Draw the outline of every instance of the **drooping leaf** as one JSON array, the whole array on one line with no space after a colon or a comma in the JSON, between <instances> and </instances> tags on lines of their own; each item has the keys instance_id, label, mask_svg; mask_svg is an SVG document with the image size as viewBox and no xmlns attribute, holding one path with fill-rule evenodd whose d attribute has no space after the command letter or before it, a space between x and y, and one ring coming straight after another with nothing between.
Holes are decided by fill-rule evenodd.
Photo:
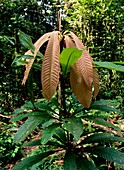
<instances>
[{"instance_id":1,"label":"drooping leaf","mask_svg":"<svg viewBox=\"0 0 124 170\"><path fill-rule=\"evenodd\" d=\"M100 99L102 100L96 101L95 102L91 104L90 109L97 110L105 111L109 111L116 112L120 114L122 112L120 110L115 108L111 107L111 103L107 100L106 100Z\"/></svg>"},{"instance_id":2,"label":"drooping leaf","mask_svg":"<svg viewBox=\"0 0 124 170\"><path fill-rule=\"evenodd\" d=\"M67 130L74 136L74 140L77 141L79 140L81 135L83 132L83 124L81 120L81 118L67 118L63 121L65 121L63 125L63 127Z\"/></svg>"},{"instance_id":3,"label":"drooping leaf","mask_svg":"<svg viewBox=\"0 0 124 170\"><path fill-rule=\"evenodd\" d=\"M92 98L92 87L90 90L88 87L84 80L84 79L81 72L80 71L80 70L77 63L76 62L73 66L72 68L71 66L70 73L70 83L74 94L77 98L77 99L84 107L88 108L90 106Z\"/></svg>"},{"instance_id":4,"label":"drooping leaf","mask_svg":"<svg viewBox=\"0 0 124 170\"><path fill-rule=\"evenodd\" d=\"M65 35L64 37L66 48L76 48L76 46L72 40L68 35Z\"/></svg>"},{"instance_id":5,"label":"drooping leaf","mask_svg":"<svg viewBox=\"0 0 124 170\"><path fill-rule=\"evenodd\" d=\"M101 118L91 118L89 119L96 123L100 125L107 126L105 127L110 127L120 132L120 128L119 128L116 126L108 122Z\"/></svg>"},{"instance_id":6,"label":"drooping leaf","mask_svg":"<svg viewBox=\"0 0 124 170\"><path fill-rule=\"evenodd\" d=\"M96 133L98 134L94 134L87 137L84 141L84 143L97 143L95 142L100 143L98 142L105 143L120 142L124 142L124 138L122 137L114 136L113 134L109 133Z\"/></svg>"},{"instance_id":7,"label":"drooping leaf","mask_svg":"<svg viewBox=\"0 0 124 170\"><path fill-rule=\"evenodd\" d=\"M94 92L94 97L95 99L97 95L98 95L100 83L99 82L99 76L95 68L93 68L93 78Z\"/></svg>"},{"instance_id":8,"label":"drooping leaf","mask_svg":"<svg viewBox=\"0 0 124 170\"><path fill-rule=\"evenodd\" d=\"M88 51L86 50L84 50L81 57L79 59L72 67L74 66L74 70L76 66L77 67L78 67L79 70L81 75L82 75L82 76L84 80L87 85L87 86L90 90L93 82L93 73L92 58L90 56Z\"/></svg>"},{"instance_id":9,"label":"drooping leaf","mask_svg":"<svg viewBox=\"0 0 124 170\"><path fill-rule=\"evenodd\" d=\"M113 62L95 62L93 63L101 67L109 69L118 71L123 72L124 72L124 66L112 63Z\"/></svg>"},{"instance_id":10,"label":"drooping leaf","mask_svg":"<svg viewBox=\"0 0 124 170\"><path fill-rule=\"evenodd\" d=\"M51 138L54 134L56 129L60 127L60 126L59 122L58 124L53 124L49 126L44 129L43 129L41 138L41 142L42 144L46 144L47 142L51 140Z\"/></svg>"},{"instance_id":11,"label":"drooping leaf","mask_svg":"<svg viewBox=\"0 0 124 170\"><path fill-rule=\"evenodd\" d=\"M48 152L37 154L39 155L36 155L29 157L26 158L13 167L12 170L25 170L30 167L39 162L50 155L54 153L56 151L48 151Z\"/></svg>"},{"instance_id":12,"label":"drooping leaf","mask_svg":"<svg viewBox=\"0 0 124 170\"><path fill-rule=\"evenodd\" d=\"M98 170L92 161L90 161L85 157L79 156L81 157L77 158L77 164L78 170Z\"/></svg>"},{"instance_id":13,"label":"drooping leaf","mask_svg":"<svg viewBox=\"0 0 124 170\"><path fill-rule=\"evenodd\" d=\"M64 158L64 170L77 170L76 160L76 156L73 152L68 150L68 152L67 150Z\"/></svg>"},{"instance_id":14,"label":"drooping leaf","mask_svg":"<svg viewBox=\"0 0 124 170\"><path fill-rule=\"evenodd\" d=\"M94 147L94 148L91 152L99 156L100 157L101 157L109 161L118 163L119 164L124 164L124 153L121 152L113 148L99 146L98 147Z\"/></svg>"},{"instance_id":15,"label":"drooping leaf","mask_svg":"<svg viewBox=\"0 0 124 170\"><path fill-rule=\"evenodd\" d=\"M83 50L85 47L82 42L74 33L70 31L71 36L76 45L76 46L79 50Z\"/></svg>"},{"instance_id":16,"label":"drooping leaf","mask_svg":"<svg viewBox=\"0 0 124 170\"><path fill-rule=\"evenodd\" d=\"M30 60L28 60L28 64L26 65L26 69L24 74L24 78L23 79L22 84L25 84L29 74L31 68L33 64L38 51L39 51L40 47L47 41L48 41L49 37L50 37L51 33L47 33L45 34L38 39L34 45L35 47L34 53L33 53L29 50L24 54L26 55L30 55L34 56L34 59Z\"/></svg>"},{"instance_id":17,"label":"drooping leaf","mask_svg":"<svg viewBox=\"0 0 124 170\"><path fill-rule=\"evenodd\" d=\"M14 137L14 141L17 142L24 141L27 136L40 124L50 119L49 115L47 118L46 114L44 115L41 114L40 116L32 116L27 119L23 125L19 128Z\"/></svg>"},{"instance_id":18,"label":"drooping leaf","mask_svg":"<svg viewBox=\"0 0 124 170\"><path fill-rule=\"evenodd\" d=\"M76 49L78 48L67 48L65 49L64 49L60 55L60 63L62 67L62 71L64 76L68 75L67 74L70 70L71 65L72 65L80 58L83 51L81 50Z\"/></svg>"},{"instance_id":19,"label":"drooping leaf","mask_svg":"<svg viewBox=\"0 0 124 170\"><path fill-rule=\"evenodd\" d=\"M43 61L42 68L42 89L43 95L46 99L50 100L54 94L58 84L59 80L60 64L59 59L60 49L59 32L57 31L55 31L51 33L51 37L50 38L46 49L45 54Z\"/></svg>"}]
</instances>

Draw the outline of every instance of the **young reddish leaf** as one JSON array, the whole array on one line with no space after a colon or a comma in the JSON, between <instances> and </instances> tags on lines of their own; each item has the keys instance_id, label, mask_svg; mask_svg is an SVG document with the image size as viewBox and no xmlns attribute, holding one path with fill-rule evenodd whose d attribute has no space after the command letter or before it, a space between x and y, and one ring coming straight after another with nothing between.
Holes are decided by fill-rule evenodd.
<instances>
[{"instance_id":1,"label":"young reddish leaf","mask_svg":"<svg viewBox=\"0 0 124 170\"><path fill-rule=\"evenodd\" d=\"M34 56L34 59L30 59L26 61L28 61L28 64L26 66L26 70L24 74L24 78L23 79L22 84L25 84L29 74L31 68L33 64L38 51L39 51L40 47L47 41L48 41L49 37L50 37L51 33L46 33L46 34L39 38L34 45L35 46L35 50L33 55L32 53L29 49L25 54L26 55L30 55Z\"/></svg>"},{"instance_id":2,"label":"young reddish leaf","mask_svg":"<svg viewBox=\"0 0 124 170\"><path fill-rule=\"evenodd\" d=\"M90 106L92 98L92 88L88 88L87 84L85 82L82 74L80 70L80 66L79 68L77 63L76 62L73 66L72 68L71 66L70 73L70 83L75 96L76 96L78 100L84 107L88 108Z\"/></svg>"},{"instance_id":3,"label":"young reddish leaf","mask_svg":"<svg viewBox=\"0 0 124 170\"><path fill-rule=\"evenodd\" d=\"M65 35L64 38L65 38L66 48L76 48L76 46L72 40L69 36Z\"/></svg>"},{"instance_id":4,"label":"young reddish leaf","mask_svg":"<svg viewBox=\"0 0 124 170\"><path fill-rule=\"evenodd\" d=\"M88 51L87 50L84 50L83 54L82 52L82 55L76 63L74 65L76 66L73 68L78 67L78 69L84 80L88 88L91 89L91 88L93 81L93 71L92 60L90 56Z\"/></svg>"},{"instance_id":5,"label":"young reddish leaf","mask_svg":"<svg viewBox=\"0 0 124 170\"><path fill-rule=\"evenodd\" d=\"M77 48L81 50L85 48L85 47L82 42L74 33L70 31L71 36L75 43Z\"/></svg>"},{"instance_id":6,"label":"young reddish leaf","mask_svg":"<svg viewBox=\"0 0 124 170\"><path fill-rule=\"evenodd\" d=\"M54 94L56 89L59 82L60 63L59 61L60 49L59 32L57 31L56 31L52 32L52 33L48 43L45 53L45 55L43 60L42 69L42 87L43 95L46 99L50 100Z\"/></svg>"},{"instance_id":7,"label":"young reddish leaf","mask_svg":"<svg viewBox=\"0 0 124 170\"><path fill-rule=\"evenodd\" d=\"M95 99L98 94L99 90L99 84L100 86L99 81L99 76L95 68L93 70L93 77L94 91L94 97Z\"/></svg>"}]
</instances>

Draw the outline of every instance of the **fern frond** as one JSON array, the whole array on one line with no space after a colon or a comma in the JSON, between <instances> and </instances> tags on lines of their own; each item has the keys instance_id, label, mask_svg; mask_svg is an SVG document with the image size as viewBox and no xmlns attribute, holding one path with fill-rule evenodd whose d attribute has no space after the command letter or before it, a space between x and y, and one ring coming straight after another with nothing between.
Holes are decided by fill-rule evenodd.
<instances>
[{"instance_id":1,"label":"fern frond","mask_svg":"<svg viewBox=\"0 0 124 170\"><path fill-rule=\"evenodd\" d=\"M43 95L46 99L50 100L54 94L56 89L59 82L60 65L59 57L60 53L60 49L59 32L57 31L53 31L51 35L46 49L45 54L42 65L42 87Z\"/></svg>"}]
</instances>

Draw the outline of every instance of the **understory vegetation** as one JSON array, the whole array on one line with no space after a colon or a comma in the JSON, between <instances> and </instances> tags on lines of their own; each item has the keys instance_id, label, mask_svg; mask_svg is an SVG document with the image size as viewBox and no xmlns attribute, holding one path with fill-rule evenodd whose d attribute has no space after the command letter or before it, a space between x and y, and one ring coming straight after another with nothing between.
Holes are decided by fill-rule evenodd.
<instances>
[{"instance_id":1,"label":"understory vegetation","mask_svg":"<svg viewBox=\"0 0 124 170\"><path fill-rule=\"evenodd\" d=\"M40 1L32 0L28 2L25 0L4 0L0 0L1 13L0 28L0 108L0 169L5 170L66 170L124 170L124 70L123 35L123 5L122 0L118 1L98 0L84 0L80 1L60 0Z\"/></svg>"}]
</instances>

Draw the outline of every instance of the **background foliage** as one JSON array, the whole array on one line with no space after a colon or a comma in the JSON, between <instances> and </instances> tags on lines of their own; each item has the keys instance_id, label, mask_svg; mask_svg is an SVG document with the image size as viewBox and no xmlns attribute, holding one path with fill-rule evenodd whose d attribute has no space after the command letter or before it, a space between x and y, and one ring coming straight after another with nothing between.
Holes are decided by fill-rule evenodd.
<instances>
[{"instance_id":1,"label":"background foliage","mask_svg":"<svg viewBox=\"0 0 124 170\"><path fill-rule=\"evenodd\" d=\"M18 34L19 30L23 31L31 36L33 43L42 35L47 32L57 29L57 11L60 6L62 10L63 8L62 15L63 21L62 19L63 30L73 30L82 40L90 52L95 61L120 61L124 62L124 55L122 43L123 41L123 33L124 31L123 26L124 22L123 9L123 0L118 1L118 0L111 1L105 0L84 0L80 1L72 0L74 1L66 0L62 1L48 0L43 1L33 0L29 1L23 0L4 0L4 2L0 0L0 59L0 110L1 114L6 116L12 112L15 108L19 107L23 104L25 100L29 99L28 88L27 90L28 83L25 88L21 84L23 76L24 68L11 65L14 58L18 55L24 54L26 48L20 43ZM100 92L98 98L111 99L115 98L117 104L119 100L119 103L117 107L123 110L124 106L124 74L102 68L98 68L100 75L101 79L101 83ZM39 66L37 70L35 66L34 71L35 76L33 85L35 98L39 98L42 97L41 92L41 87L39 79L40 75ZM2 127L1 138L6 141L2 145L3 148L5 148L8 141L13 137L10 130L11 124L8 127L8 131L6 128ZM3 157L7 154L10 158L13 151L10 146L14 147L14 150L18 150L18 146L15 146L11 139L9 151L5 153ZM5 118L1 117L2 122L2 126L6 126ZM40 57L37 63L41 63ZM41 49L41 52L44 52L44 49ZM9 132L10 136L7 136Z\"/></svg>"}]
</instances>

